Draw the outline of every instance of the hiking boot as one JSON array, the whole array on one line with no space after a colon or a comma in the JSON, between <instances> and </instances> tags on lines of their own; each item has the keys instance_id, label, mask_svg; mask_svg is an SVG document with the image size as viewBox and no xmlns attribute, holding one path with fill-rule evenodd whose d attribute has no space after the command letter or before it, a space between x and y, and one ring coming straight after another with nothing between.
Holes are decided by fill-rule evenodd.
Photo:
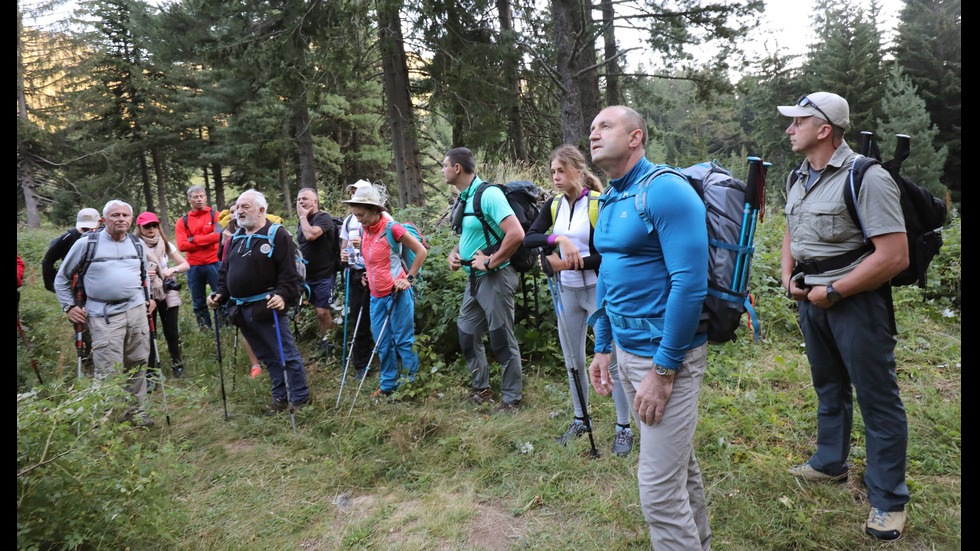
<instances>
[{"instance_id":1,"label":"hiking boot","mask_svg":"<svg viewBox=\"0 0 980 551\"><path fill-rule=\"evenodd\" d=\"M506 413L515 412L519 410L522 406L522 400L517 400L513 402L502 401L494 410L495 413Z\"/></svg>"},{"instance_id":2,"label":"hiking boot","mask_svg":"<svg viewBox=\"0 0 980 551\"><path fill-rule=\"evenodd\" d=\"M138 427L148 428L154 426L154 423L150 417L144 413L138 413L138 414L127 416L127 419L133 426Z\"/></svg>"},{"instance_id":3,"label":"hiking boot","mask_svg":"<svg viewBox=\"0 0 980 551\"><path fill-rule=\"evenodd\" d=\"M183 366L180 364L175 364L172 368L173 375L175 379L179 379L182 377L183 373Z\"/></svg>"},{"instance_id":4,"label":"hiking boot","mask_svg":"<svg viewBox=\"0 0 980 551\"><path fill-rule=\"evenodd\" d=\"M620 456L627 456L631 452L634 439L634 435L630 429L627 428L616 432L614 442L612 448L613 453Z\"/></svg>"},{"instance_id":5,"label":"hiking boot","mask_svg":"<svg viewBox=\"0 0 980 551\"><path fill-rule=\"evenodd\" d=\"M155 390L156 386L156 382L155 378L156 377L152 378L148 376L146 379L146 393L149 394L151 393Z\"/></svg>"},{"instance_id":6,"label":"hiking boot","mask_svg":"<svg viewBox=\"0 0 980 551\"><path fill-rule=\"evenodd\" d=\"M325 338L320 340L315 356L325 359L331 358L333 354L334 345Z\"/></svg>"},{"instance_id":7,"label":"hiking boot","mask_svg":"<svg viewBox=\"0 0 980 551\"><path fill-rule=\"evenodd\" d=\"M573 421L563 435L555 439L560 445L565 446L573 438L579 437L589 431L583 422Z\"/></svg>"},{"instance_id":8,"label":"hiking boot","mask_svg":"<svg viewBox=\"0 0 980 551\"><path fill-rule=\"evenodd\" d=\"M370 396L371 398L378 399L384 398L390 396L393 392L393 390L384 390L379 388L379 389L373 392Z\"/></svg>"},{"instance_id":9,"label":"hiking boot","mask_svg":"<svg viewBox=\"0 0 980 551\"><path fill-rule=\"evenodd\" d=\"M364 379L367 373L367 369L366 368L362 368L357 370L355 374L353 375L354 381L360 381Z\"/></svg>"},{"instance_id":10,"label":"hiking boot","mask_svg":"<svg viewBox=\"0 0 980 551\"><path fill-rule=\"evenodd\" d=\"M795 466L790 469L791 473L808 481L813 482L846 482L848 478L848 471L835 475L826 474L815 469L808 462L802 465Z\"/></svg>"},{"instance_id":11,"label":"hiking boot","mask_svg":"<svg viewBox=\"0 0 980 551\"><path fill-rule=\"evenodd\" d=\"M878 539L888 541L900 539L906 520L906 515L905 511L887 512L872 506L866 525L866 533Z\"/></svg>"},{"instance_id":12,"label":"hiking boot","mask_svg":"<svg viewBox=\"0 0 980 551\"><path fill-rule=\"evenodd\" d=\"M251 365L250 376L253 380L254 379L262 373L261 367L259 364Z\"/></svg>"},{"instance_id":13,"label":"hiking boot","mask_svg":"<svg viewBox=\"0 0 980 551\"><path fill-rule=\"evenodd\" d=\"M494 402L492 391L488 388L484 388L482 389L472 389L467 397L467 400L479 404L486 404Z\"/></svg>"},{"instance_id":14,"label":"hiking boot","mask_svg":"<svg viewBox=\"0 0 980 551\"><path fill-rule=\"evenodd\" d=\"M289 408L289 404L287 399L283 398L284 399L275 399L270 406L263 414L267 416L275 415L282 412L287 410Z\"/></svg>"}]
</instances>

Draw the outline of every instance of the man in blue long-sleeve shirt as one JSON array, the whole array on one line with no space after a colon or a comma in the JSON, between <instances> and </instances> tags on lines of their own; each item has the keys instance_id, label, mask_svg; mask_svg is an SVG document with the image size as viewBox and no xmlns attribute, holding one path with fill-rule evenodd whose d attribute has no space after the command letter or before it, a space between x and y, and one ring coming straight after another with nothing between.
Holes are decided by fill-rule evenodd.
<instances>
[{"instance_id":1,"label":"man in blue long-sleeve shirt","mask_svg":"<svg viewBox=\"0 0 980 551\"><path fill-rule=\"evenodd\" d=\"M706 334L696 332L707 287L708 243L704 204L685 178L673 173L660 174L647 184L648 176L662 167L645 159L646 126L639 114L627 107L615 106L602 110L593 121L589 138L592 159L610 178L595 230L594 245L602 257L597 287L598 312L593 317L596 335L595 356L589 370L591 383L600 394L608 395L613 387L608 371L612 342L616 342L621 381L641 430L638 475L641 505L654 549L710 549L710 532L703 485L693 446L699 391L706 364Z\"/></svg>"}]
</instances>

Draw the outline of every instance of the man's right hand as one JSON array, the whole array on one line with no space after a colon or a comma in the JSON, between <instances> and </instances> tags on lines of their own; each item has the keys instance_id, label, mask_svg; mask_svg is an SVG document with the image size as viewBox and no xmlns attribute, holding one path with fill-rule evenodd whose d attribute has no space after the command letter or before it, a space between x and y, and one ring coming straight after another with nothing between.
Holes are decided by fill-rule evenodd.
<instances>
[{"instance_id":1,"label":"man's right hand","mask_svg":"<svg viewBox=\"0 0 980 551\"><path fill-rule=\"evenodd\" d=\"M68 319L74 323L82 324L86 322L87 318L87 310L83 307L74 307L69 309L67 313Z\"/></svg>"},{"instance_id":2,"label":"man's right hand","mask_svg":"<svg viewBox=\"0 0 980 551\"><path fill-rule=\"evenodd\" d=\"M454 250L448 257L448 264L451 271L457 271L462 267L461 258L458 252L458 250Z\"/></svg>"},{"instance_id":3,"label":"man's right hand","mask_svg":"<svg viewBox=\"0 0 980 551\"><path fill-rule=\"evenodd\" d=\"M217 293L213 293L207 297L207 305L209 309L216 309L219 305L218 301L221 299L221 295Z\"/></svg>"},{"instance_id":4,"label":"man's right hand","mask_svg":"<svg viewBox=\"0 0 980 551\"><path fill-rule=\"evenodd\" d=\"M606 396L610 395L613 389L613 382L609 372L609 367L611 360L611 353L596 353L589 367L589 376L591 384L597 393Z\"/></svg>"}]
</instances>

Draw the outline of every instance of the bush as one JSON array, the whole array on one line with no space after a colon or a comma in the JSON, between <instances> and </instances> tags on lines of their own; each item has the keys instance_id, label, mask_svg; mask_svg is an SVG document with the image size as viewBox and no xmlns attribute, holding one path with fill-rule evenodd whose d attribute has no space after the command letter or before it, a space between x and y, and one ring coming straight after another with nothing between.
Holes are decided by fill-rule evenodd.
<instances>
[{"instance_id":1,"label":"bush","mask_svg":"<svg viewBox=\"0 0 980 551\"><path fill-rule=\"evenodd\" d=\"M17 549L123 548L131 545L139 548L172 547L177 541L171 533L175 518L182 514L172 504L169 495L173 485L161 467L171 464L177 466L177 450L170 444L158 444L139 437L140 431L128 423L117 421L131 397L119 385L94 383L88 378L70 385L60 382L41 386L17 397Z\"/></svg>"}]
</instances>

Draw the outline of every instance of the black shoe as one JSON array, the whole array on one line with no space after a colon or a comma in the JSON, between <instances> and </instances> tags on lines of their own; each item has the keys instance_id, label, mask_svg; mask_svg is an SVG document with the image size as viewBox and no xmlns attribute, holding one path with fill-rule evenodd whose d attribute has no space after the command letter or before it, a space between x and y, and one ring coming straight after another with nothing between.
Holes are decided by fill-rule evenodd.
<instances>
[{"instance_id":1,"label":"black shoe","mask_svg":"<svg viewBox=\"0 0 980 551\"><path fill-rule=\"evenodd\" d=\"M568 441L587 433L588 429L584 423L585 422L577 422L573 421L569 426L565 433L555 440L561 445L567 445Z\"/></svg>"},{"instance_id":2,"label":"black shoe","mask_svg":"<svg viewBox=\"0 0 980 551\"><path fill-rule=\"evenodd\" d=\"M353 375L354 381L360 381L364 379L367 373L367 369L366 368L362 368L357 370L355 374Z\"/></svg>"},{"instance_id":3,"label":"black shoe","mask_svg":"<svg viewBox=\"0 0 980 551\"><path fill-rule=\"evenodd\" d=\"M183 368L181 364L177 364L172 367L172 369L173 375L175 379L179 379L182 377L183 373Z\"/></svg>"},{"instance_id":4,"label":"black shoe","mask_svg":"<svg viewBox=\"0 0 980 551\"><path fill-rule=\"evenodd\" d=\"M267 410L264 413L264 415L269 416L278 414L285 411L289 408L289 404L287 399L274 399L274 400Z\"/></svg>"},{"instance_id":5,"label":"black shoe","mask_svg":"<svg viewBox=\"0 0 980 551\"><path fill-rule=\"evenodd\" d=\"M518 411L522 406L522 400L517 400L513 402L508 402L504 401L494 409L494 413L499 413L503 412L507 413L514 412Z\"/></svg>"},{"instance_id":6,"label":"black shoe","mask_svg":"<svg viewBox=\"0 0 980 551\"><path fill-rule=\"evenodd\" d=\"M488 388L478 389L472 389L467 397L467 400L479 404L488 404L494 402L492 391Z\"/></svg>"}]
</instances>

